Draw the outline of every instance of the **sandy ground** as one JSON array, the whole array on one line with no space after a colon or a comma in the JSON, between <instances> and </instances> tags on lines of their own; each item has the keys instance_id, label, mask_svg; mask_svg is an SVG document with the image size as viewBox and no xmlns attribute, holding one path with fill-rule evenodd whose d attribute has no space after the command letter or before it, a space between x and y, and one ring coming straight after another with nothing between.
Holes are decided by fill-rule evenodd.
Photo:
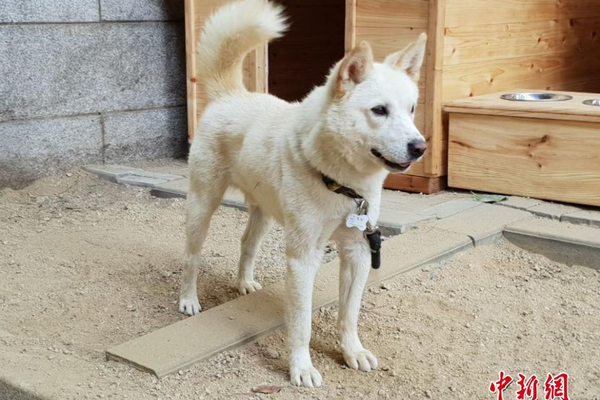
<instances>
[{"instance_id":1,"label":"sandy ground","mask_svg":"<svg viewBox=\"0 0 600 400\"><path fill-rule=\"evenodd\" d=\"M587 268L561 265L503 242L466 252L440 265L432 265L398 277L366 293L360 322L363 341L380 359L381 369L367 374L346 369L339 354L335 331L336 307L323 309L314 316L313 360L325 378L325 387L315 390L293 388L288 385L285 334L277 331L248 346L224 353L184 371L160 380L103 358L105 349L179 320L176 305L183 246L183 200L154 199L143 189L112 184L78 171L63 176L43 179L20 191L0 190L0 376L11 377L23 387L42 390L57 399L103 398L156 399L216 399L253 397L252 389L262 385L276 385L283 389L272 398L496 399L487 389L501 369L515 377L518 372L545 378L547 373L569 372L571 399L600 399L600 273ZM220 209L214 218L204 257L206 267L200 274L201 302L206 309L238 296L234 287L239 241L245 225L246 213L233 209ZM282 278L284 270L281 231L275 228L267 237L257 262L257 278L264 286ZM512 385L504 398L513 399L518 386Z\"/></svg>"}]
</instances>

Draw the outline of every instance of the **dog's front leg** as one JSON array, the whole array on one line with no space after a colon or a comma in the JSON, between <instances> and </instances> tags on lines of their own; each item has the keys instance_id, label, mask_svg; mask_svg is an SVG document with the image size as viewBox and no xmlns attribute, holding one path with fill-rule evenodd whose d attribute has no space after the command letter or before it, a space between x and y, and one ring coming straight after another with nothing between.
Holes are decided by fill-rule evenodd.
<instances>
[{"instance_id":1,"label":"dog's front leg","mask_svg":"<svg viewBox=\"0 0 600 400\"><path fill-rule=\"evenodd\" d=\"M343 227L337 236L340 254L340 277L339 290L340 294L339 305L338 327L344 360L349 367L363 371L369 371L377 368L378 364L377 358L368 350L363 347L358 335L358 317L363 293L370 269L371 255L369 247L363 233L354 228L350 229Z\"/></svg>"},{"instance_id":2,"label":"dog's front leg","mask_svg":"<svg viewBox=\"0 0 600 400\"><path fill-rule=\"evenodd\" d=\"M312 297L314 280L322 261L323 251L314 247L304 246L300 247L296 244L290 244L288 239L287 250L287 260L286 291L287 301L286 314L290 355L290 375L291 383L297 386L318 387L322 385L322 378L318 370L313 367L310 355L309 345L311 336Z\"/></svg>"}]
</instances>

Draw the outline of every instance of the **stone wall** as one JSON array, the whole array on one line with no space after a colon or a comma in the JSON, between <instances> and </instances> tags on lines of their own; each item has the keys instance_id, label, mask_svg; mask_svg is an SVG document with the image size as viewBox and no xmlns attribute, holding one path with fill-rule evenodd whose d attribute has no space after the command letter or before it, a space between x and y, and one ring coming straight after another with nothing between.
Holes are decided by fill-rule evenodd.
<instances>
[{"instance_id":1,"label":"stone wall","mask_svg":"<svg viewBox=\"0 0 600 400\"><path fill-rule=\"evenodd\" d=\"M162 157L179 157L185 155L187 141L185 100L185 42L183 18L184 0L3 0L0 4L0 187L8 185L17 187L39 177L60 172L88 163L113 163Z\"/></svg>"}]
</instances>

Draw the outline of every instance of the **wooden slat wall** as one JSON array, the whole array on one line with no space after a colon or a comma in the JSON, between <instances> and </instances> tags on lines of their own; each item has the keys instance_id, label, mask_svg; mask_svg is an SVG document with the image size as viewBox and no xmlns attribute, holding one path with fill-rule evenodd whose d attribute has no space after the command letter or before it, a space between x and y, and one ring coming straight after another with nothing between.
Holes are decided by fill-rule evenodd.
<instances>
[{"instance_id":1,"label":"wooden slat wall","mask_svg":"<svg viewBox=\"0 0 600 400\"><path fill-rule=\"evenodd\" d=\"M428 25L429 0L357 0L357 28L359 29L371 27L380 29L384 31L397 28L408 27L426 29ZM358 31L356 35L361 35ZM395 35L388 35L393 37Z\"/></svg>"},{"instance_id":2,"label":"wooden slat wall","mask_svg":"<svg viewBox=\"0 0 600 400\"><path fill-rule=\"evenodd\" d=\"M382 62L388 54L399 51L416 40L421 32L427 32L428 25L429 0L356 0L356 44L364 40L371 44L376 61ZM418 83L422 95L420 101L424 103L426 65L422 71L422 80Z\"/></svg>"},{"instance_id":3,"label":"wooden slat wall","mask_svg":"<svg viewBox=\"0 0 600 400\"><path fill-rule=\"evenodd\" d=\"M444 71L444 85L443 102L472 96L476 96L516 88L573 91L576 87L586 89L582 91L597 93L600 89L597 79L600 68L600 56L598 52L590 54L571 55L567 54L551 55L541 57L500 59L482 63L463 64L449 67Z\"/></svg>"},{"instance_id":4,"label":"wooden slat wall","mask_svg":"<svg viewBox=\"0 0 600 400\"><path fill-rule=\"evenodd\" d=\"M429 0L356 0L355 43L365 40L370 43L376 60L380 62L389 54L400 50L417 39L420 33L428 31L429 5ZM415 119L417 127L426 136L425 118L426 108L425 104L426 92L426 82L427 66L424 65L421 74L421 79L419 83L420 97ZM425 160L414 165L409 172L410 175L426 176L425 167Z\"/></svg>"},{"instance_id":5,"label":"wooden slat wall","mask_svg":"<svg viewBox=\"0 0 600 400\"><path fill-rule=\"evenodd\" d=\"M600 92L599 78L600 62L600 0L447 0L445 28L443 102L516 88Z\"/></svg>"},{"instance_id":6,"label":"wooden slat wall","mask_svg":"<svg viewBox=\"0 0 600 400\"><path fill-rule=\"evenodd\" d=\"M459 64L473 63L505 58L507 49L509 49L511 58L522 57L534 57L575 51L588 52L598 51L600 39L600 17L590 18L517 22L498 24L454 27L447 27L444 50L444 62L447 66Z\"/></svg>"},{"instance_id":7,"label":"wooden slat wall","mask_svg":"<svg viewBox=\"0 0 600 400\"><path fill-rule=\"evenodd\" d=\"M459 27L533 21L558 20L576 18L586 18L591 16L598 15L598 0L447 0L447 6L446 27Z\"/></svg>"}]
</instances>

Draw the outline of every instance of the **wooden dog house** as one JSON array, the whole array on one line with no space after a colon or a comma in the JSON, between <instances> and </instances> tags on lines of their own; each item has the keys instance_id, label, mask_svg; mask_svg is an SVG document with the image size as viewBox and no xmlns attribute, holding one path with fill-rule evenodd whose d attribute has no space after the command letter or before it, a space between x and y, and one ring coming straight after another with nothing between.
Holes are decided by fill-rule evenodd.
<instances>
[{"instance_id":1,"label":"wooden dog house","mask_svg":"<svg viewBox=\"0 0 600 400\"><path fill-rule=\"evenodd\" d=\"M428 193L444 188L447 171L447 119L443 112L443 104L447 101L521 87L521 88L600 92L600 1L594 0L281 0L292 23L290 31L282 38L248 56L245 63L245 81L251 90L273 93L287 100L299 100L316 85L321 84L330 67L359 41L366 40L372 45L376 60L381 61L389 53L399 50L413 41L424 31L428 33L428 50L419 85L421 90L416 119L418 127L428 141L429 149L423 160L412 167L408 174L390 175L385 187ZM186 0L186 19L189 134L192 138L204 100L195 76L196 40L204 20L214 9L230 0Z\"/></svg>"}]
</instances>

